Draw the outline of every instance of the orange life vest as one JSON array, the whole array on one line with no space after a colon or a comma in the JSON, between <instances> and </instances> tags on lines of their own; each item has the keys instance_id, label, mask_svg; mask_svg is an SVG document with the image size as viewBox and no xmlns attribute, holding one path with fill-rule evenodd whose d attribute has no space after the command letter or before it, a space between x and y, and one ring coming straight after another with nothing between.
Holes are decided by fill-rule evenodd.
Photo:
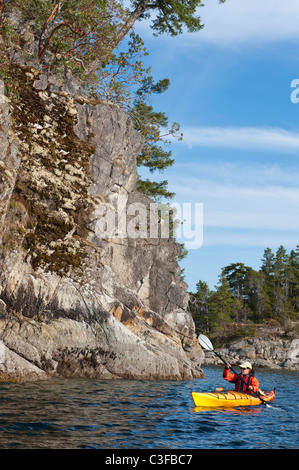
<instances>
[{"instance_id":1,"label":"orange life vest","mask_svg":"<svg viewBox=\"0 0 299 470\"><path fill-rule=\"evenodd\" d=\"M228 369L224 368L223 372L223 376L225 380L235 383L235 391L237 391L247 393L251 393L249 392L251 391L246 388L251 385L252 386L254 391L258 391L259 387L259 383L257 379L250 373L248 375L244 375L244 377L242 374L238 375L234 373L231 373ZM240 379L241 376L243 380Z\"/></svg>"}]
</instances>

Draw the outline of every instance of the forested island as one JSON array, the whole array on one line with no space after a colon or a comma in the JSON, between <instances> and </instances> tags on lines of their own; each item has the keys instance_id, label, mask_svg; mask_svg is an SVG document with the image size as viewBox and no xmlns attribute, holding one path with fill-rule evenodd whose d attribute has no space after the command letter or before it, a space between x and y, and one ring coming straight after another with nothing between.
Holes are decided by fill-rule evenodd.
<instances>
[{"instance_id":1,"label":"forested island","mask_svg":"<svg viewBox=\"0 0 299 470\"><path fill-rule=\"evenodd\" d=\"M282 325L291 322L299 321L299 245L288 253L282 244L275 253L269 248L265 248L260 268L256 270L241 263L233 263L223 268L219 277L219 283L213 290L209 288L207 283L201 280L196 284L196 293L190 293L189 307L192 313L198 331L211 332L220 335L228 326L247 323L244 333L250 334L250 324L266 323Z\"/></svg>"}]
</instances>

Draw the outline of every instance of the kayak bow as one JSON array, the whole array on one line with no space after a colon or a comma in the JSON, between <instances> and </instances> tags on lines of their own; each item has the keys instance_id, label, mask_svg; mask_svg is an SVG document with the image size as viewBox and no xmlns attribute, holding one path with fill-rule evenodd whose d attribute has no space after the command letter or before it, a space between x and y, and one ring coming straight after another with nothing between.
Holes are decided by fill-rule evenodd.
<instances>
[{"instance_id":1,"label":"kayak bow","mask_svg":"<svg viewBox=\"0 0 299 470\"><path fill-rule=\"evenodd\" d=\"M274 400L275 396L275 390L266 392L262 397L262 400L255 396L250 394L232 391L220 392L210 392L203 393L191 392L194 403L196 407L205 407L203 406L212 407L226 407L247 406L258 405L262 403Z\"/></svg>"}]
</instances>

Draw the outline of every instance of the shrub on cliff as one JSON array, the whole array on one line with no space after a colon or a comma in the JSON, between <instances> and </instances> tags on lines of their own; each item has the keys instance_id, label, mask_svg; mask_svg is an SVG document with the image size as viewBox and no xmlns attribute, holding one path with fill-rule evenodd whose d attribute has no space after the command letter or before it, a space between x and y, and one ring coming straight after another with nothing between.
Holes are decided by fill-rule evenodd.
<instances>
[{"instance_id":1,"label":"shrub on cliff","mask_svg":"<svg viewBox=\"0 0 299 470\"><path fill-rule=\"evenodd\" d=\"M197 8L202 5L200 0L157 1L141 0L132 0L127 8L122 1L112 0L0 0L0 38L2 37L2 47L0 52L2 67L2 78L5 78L9 60L13 49L21 48L46 71L58 71L65 68L70 69L83 86L91 92L97 92L104 100L113 101L126 108L130 113L137 129L144 134L146 142L137 164L148 167L151 172L156 170L161 171L174 163L170 151L165 151L159 143L165 145L167 136L172 135L181 138L178 123L169 124L164 112L156 112L147 102L149 95L166 91L170 82L166 79L154 83L149 68L145 69L142 62L143 56L147 54L142 39L133 32L135 21L152 18L151 27L156 35L164 33L175 36L186 30L191 32L198 31L203 27ZM167 180L159 183L139 179L138 189L153 198L170 198L174 195L167 188ZM218 0L223 4L225 0ZM129 38L125 45L125 38Z\"/></svg>"}]
</instances>

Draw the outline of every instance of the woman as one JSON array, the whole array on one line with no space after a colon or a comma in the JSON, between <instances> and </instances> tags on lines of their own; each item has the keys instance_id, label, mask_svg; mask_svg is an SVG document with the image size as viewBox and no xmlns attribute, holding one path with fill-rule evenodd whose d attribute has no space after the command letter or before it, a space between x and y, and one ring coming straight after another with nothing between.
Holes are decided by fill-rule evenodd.
<instances>
[{"instance_id":1,"label":"woman","mask_svg":"<svg viewBox=\"0 0 299 470\"><path fill-rule=\"evenodd\" d=\"M253 391L254 392L259 392L259 384L258 380L254 376L254 372L252 366L250 362L247 361L239 365L241 369L241 374L236 374L229 371L231 365L227 363L223 371L223 376L225 380L235 383L235 391L243 392L244 393Z\"/></svg>"}]
</instances>

